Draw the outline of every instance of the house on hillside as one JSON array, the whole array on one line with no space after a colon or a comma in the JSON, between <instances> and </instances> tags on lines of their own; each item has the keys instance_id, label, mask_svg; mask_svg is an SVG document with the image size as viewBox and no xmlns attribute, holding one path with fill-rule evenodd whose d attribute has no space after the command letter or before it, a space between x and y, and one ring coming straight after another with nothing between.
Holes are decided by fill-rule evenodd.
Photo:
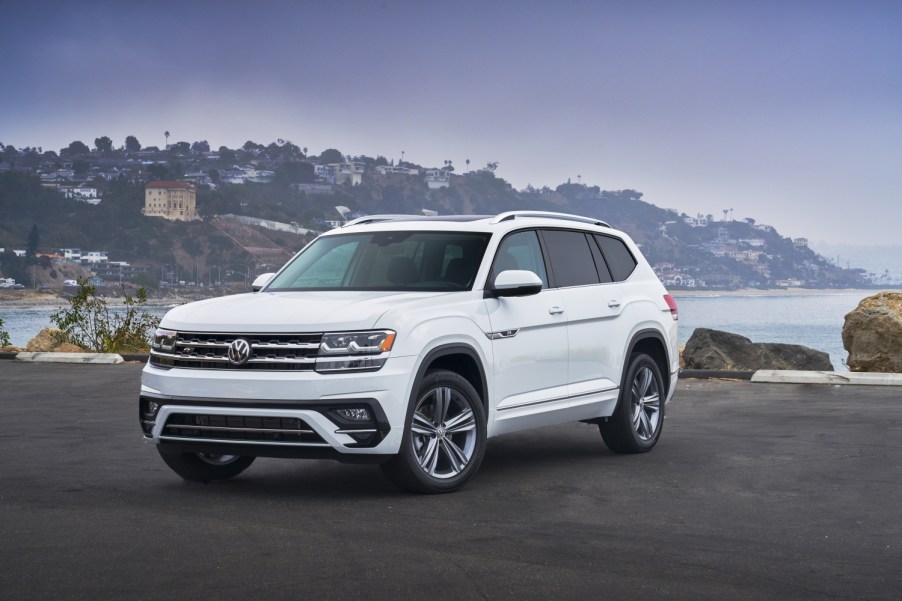
<instances>
[{"instance_id":1,"label":"house on hillside","mask_svg":"<svg viewBox=\"0 0 902 601\"><path fill-rule=\"evenodd\" d=\"M145 207L141 210L145 216L160 217L170 220L183 221L189 221L197 219L196 208L196 189L193 184L181 181L156 181L147 183L145 190Z\"/></svg>"},{"instance_id":2,"label":"house on hillside","mask_svg":"<svg viewBox=\"0 0 902 601\"><path fill-rule=\"evenodd\" d=\"M425 180L429 189L433 189L446 188L450 186L450 172L445 170L435 169L425 170Z\"/></svg>"},{"instance_id":3,"label":"house on hillside","mask_svg":"<svg viewBox=\"0 0 902 601\"><path fill-rule=\"evenodd\" d=\"M96 187L90 187L82 185L78 186L67 186L63 185L58 187L58 190L67 198L81 201L93 205L98 205L101 201Z\"/></svg>"}]
</instances>

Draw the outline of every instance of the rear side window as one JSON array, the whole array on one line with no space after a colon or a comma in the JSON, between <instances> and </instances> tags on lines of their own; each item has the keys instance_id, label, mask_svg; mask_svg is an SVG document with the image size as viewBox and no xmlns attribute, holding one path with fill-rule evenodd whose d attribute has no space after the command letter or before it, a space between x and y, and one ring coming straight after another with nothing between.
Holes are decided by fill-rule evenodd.
<instances>
[{"instance_id":1,"label":"rear side window","mask_svg":"<svg viewBox=\"0 0 902 601\"><path fill-rule=\"evenodd\" d=\"M636 260L631 253L624 242L620 239L602 235L595 235L594 237L601 249L614 281L623 281L627 279L634 270L637 264Z\"/></svg>"},{"instance_id":2,"label":"rear side window","mask_svg":"<svg viewBox=\"0 0 902 601\"><path fill-rule=\"evenodd\" d=\"M548 253L554 280L556 287L564 287L596 284L600 281L596 269L596 265L586 235L580 232L561 230L542 230L542 236Z\"/></svg>"}]
</instances>

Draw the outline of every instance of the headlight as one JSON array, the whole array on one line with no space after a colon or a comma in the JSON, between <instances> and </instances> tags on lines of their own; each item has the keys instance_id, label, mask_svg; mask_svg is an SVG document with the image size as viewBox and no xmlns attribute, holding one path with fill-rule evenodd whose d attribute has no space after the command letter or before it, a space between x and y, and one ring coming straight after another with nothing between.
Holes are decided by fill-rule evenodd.
<instances>
[{"instance_id":1,"label":"headlight","mask_svg":"<svg viewBox=\"0 0 902 601\"><path fill-rule=\"evenodd\" d=\"M328 333L324 334L319 348L319 354L316 364L316 372L355 371L364 371L377 370L383 366L387 359L387 354L392 348L396 333L389 330L379 331Z\"/></svg>"},{"instance_id":2,"label":"headlight","mask_svg":"<svg viewBox=\"0 0 902 601\"><path fill-rule=\"evenodd\" d=\"M154 350L165 352L171 352L174 350L178 332L161 328L157 328L154 333L151 346L153 351Z\"/></svg>"}]
</instances>

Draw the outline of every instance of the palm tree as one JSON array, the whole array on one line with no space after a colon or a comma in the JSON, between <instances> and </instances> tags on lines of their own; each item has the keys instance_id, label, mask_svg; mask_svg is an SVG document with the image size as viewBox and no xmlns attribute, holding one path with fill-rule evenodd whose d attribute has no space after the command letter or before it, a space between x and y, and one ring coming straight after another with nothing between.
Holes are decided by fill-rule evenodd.
<instances>
[{"instance_id":1,"label":"palm tree","mask_svg":"<svg viewBox=\"0 0 902 601\"><path fill-rule=\"evenodd\" d=\"M165 139L166 141L165 145L165 149L169 150L168 149L168 138L170 137L170 133L168 130L164 132Z\"/></svg>"},{"instance_id":2,"label":"palm tree","mask_svg":"<svg viewBox=\"0 0 902 601\"><path fill-rule=\"evenodd\" d=\"M465 160L467 167L467 172L469 172L470 159L466 159L466 162Z\"/></svg>"}]
</instances>

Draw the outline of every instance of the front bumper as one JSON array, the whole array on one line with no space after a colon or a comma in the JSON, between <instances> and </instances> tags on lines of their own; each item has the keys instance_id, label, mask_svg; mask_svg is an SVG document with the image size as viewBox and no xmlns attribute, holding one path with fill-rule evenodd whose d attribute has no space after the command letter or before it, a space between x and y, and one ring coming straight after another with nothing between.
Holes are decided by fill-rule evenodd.
<instances>
[{"instance_id":1,"label":"front bumper","mask_svg":"<svg viewBox=\"0 0 902 601\"><path fill-rule=\"evenodd\" d=\"M139 417L144 435L168 452L195 452L286 457L328 457L343 460L359 460L367 456L386 456L398 453L409 396L413 358L391 358L378 372L323 375L313 372L235 372L215 370L162 369L149 365L144 368L139 406ZM367 409L369 418L352 420L342 416L339 409Z\"/></svg>"}]
</instances>

